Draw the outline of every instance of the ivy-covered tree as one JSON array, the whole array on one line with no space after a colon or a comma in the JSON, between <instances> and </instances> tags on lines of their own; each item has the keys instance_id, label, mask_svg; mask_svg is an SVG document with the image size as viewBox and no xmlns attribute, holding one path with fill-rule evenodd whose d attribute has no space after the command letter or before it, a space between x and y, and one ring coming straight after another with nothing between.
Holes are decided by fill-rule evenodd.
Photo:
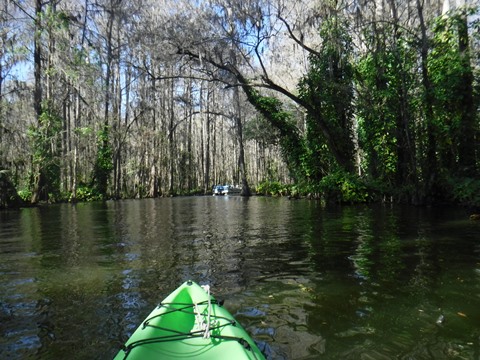
<instances>
[{"instance_id":1,"label":"ivy-covered tree","mask_svg":"<svg viewBox=\"0 0 480 360\"><path fill-rule=\"evenodd\" d=\"M414 141L415 137L414 118L415 107L412 92L416 85L415 77L416 61L415 48L410 45L414 42L406 36L399 37L395 26L373 24L365 29L364 39L365 45L369 50L359 60L356 67L357 97L357 116L359 124L358 133L359 143L364 155L364 171L370 178L375 180L381 187L390 192L394 189L405 191L415 185L417 178L415 163L415 150Z\"/></svg>"},{"instance_id":2,"label":"ivy-covered tree","mask_svg":"<svg viewBox=\"0 0 480 360\"><path fill-rule=\"evenodd\" d=\"M52 104L44 103L42 109L37 126L31 126L29 133L33 153L32 158L33 167L38 170L32 173L31 183L32 187L32 203L36 203L39 201L59 200L60 196L60 157L62 121L53 108Z\"/></svg>"},{"instance_id":3,"label":"ivy-covered tree","mask_svg":"<svg viewBox=\"0 0 480 360\"><path fill-rule=\"evenodd\" d=\"M433 30L433 47L428 60L429 71L434 91L434 113L436 121L437 139L437 148L441 167L450 173L453 169L457 175L475 177L478 173L476 162L476 143L479 139L475 136L478 130L477 111L479 103L474 94L474 80L471 62L470 47L467 23L467 16L470 12L466 9L460 9L441 17L436 20Z\"/></svg>"},{"instance_id":4,"label":"ivy-covered tree","mask_svg":"<svg viewBox=\"0 0 480 360\"><path fill-rule=\"evenodd\" d=\"M246 84L243 87L249 101L256 109L269 123L278 133L279 143L284 159L286 162L292 177L297 181L302 181L306 175L302 162L306 155L304 143L299 133L291 114L282 107L282 103L276 97L262 96L254 89Z\"/></svg>"},{"instance_id":5,"label":"ivy-covered tree","mask_svg":"<svg viewBox=\"0 0 480 360\"><path fill-rule=\"evenodd\" d=\"M93 174L93 188L97 197L104 199L108 197L108 187L109 179L113 169L112 154L112 148L109 141L109 128L105 126L99 132L97 138L97 154Z\"/></svg>"},{"instance_id":6,"label":"ivy-covered tree","mask_svg":"<svg viewBox=\"0 0 480 360\"><path fill-rule=\"evenodd\" d=\"M357 101L359 128L359 144L364 154L364 158L362 166L364 173L388 187L392 187L394 183L397 158L395 139L395 109L391 107L395 92L387 87L387 81L388 77L396 76L392 72L386 73L391 65L392 56L379 49L361 58L357 66L357 83L358 97Z\"/></svg>"},{"instance_id":7,"label":"ivy-covered tree","mask_svg":"<svg viewBox=\"0 0 480 360\"><path fill-rule=\"evenodd\" d=\"M308 178L314 181L319 181L334 168L332 164L335 158L342 169L350 172L354 171L353 100L353 90L352 41L349 31L347 20L338 12L332 9L329 17L323 19L319 34L322 41L321 49L317 52L311 52L309 58L309 71L301 80L298 86L300 97L307 105L307 139L308 157L305 162Z\"/></svg>"}]
</instances>

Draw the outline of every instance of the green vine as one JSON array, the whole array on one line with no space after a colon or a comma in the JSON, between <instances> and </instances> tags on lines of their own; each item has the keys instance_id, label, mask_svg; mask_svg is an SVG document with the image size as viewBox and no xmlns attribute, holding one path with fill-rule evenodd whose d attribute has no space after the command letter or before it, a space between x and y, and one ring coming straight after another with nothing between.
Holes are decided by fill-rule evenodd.
<instances>
[{"instance_id":1,"label":"green vine","mask_svg":"<svg viewBox=\"0 0 480 360\"><path fill-rule=\"evenodd\" d=\"M94 176L93 180L94 186L94 190L98 193L100 197L105 199L107 197L108 189L108 183L113 167L112 155L113 153L111 146L109 142L109 127L104 125L103 129L98 132L97 139L97 155L95 164L94 169Z\"/></svg>"}]
</instances>

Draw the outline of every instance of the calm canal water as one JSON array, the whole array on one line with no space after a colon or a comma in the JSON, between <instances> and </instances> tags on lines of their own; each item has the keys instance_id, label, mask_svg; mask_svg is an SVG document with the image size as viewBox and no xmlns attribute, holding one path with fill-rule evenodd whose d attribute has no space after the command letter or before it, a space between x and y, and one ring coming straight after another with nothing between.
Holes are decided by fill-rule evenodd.
<instances>
[{"instance_id":1,"label":"calm canal water","mask_svg":"<svg viewBox=\"0 0 480 360\"><path fill-rule=\"evenodd\" d=\"M374 206L357 206L326 209L313 201L269 198L211 197L188 197L55 206L0 212L0 359L111 359L130 334L160 300L187 279L210 284L216 297L225 299L225 306L253 336L270 359L480 359L480 222L470 221L463 209Z\"/></svg>"}]
</instances>

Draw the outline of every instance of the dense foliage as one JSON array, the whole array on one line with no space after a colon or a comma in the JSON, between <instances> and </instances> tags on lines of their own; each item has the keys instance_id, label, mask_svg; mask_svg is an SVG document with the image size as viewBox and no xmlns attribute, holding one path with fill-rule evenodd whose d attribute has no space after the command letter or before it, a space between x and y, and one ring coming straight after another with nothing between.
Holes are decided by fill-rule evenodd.
<instances>
[{"instance_id":1,"label":"dense foliage","mask_svg":"<svg viewBox=\"0 0 480 360\"><path fill-rule=\"evenodd\" d=\"M40 1L6 2L2 5L0 37L3 46L0 58L0 171L9 195L2 198L2 207L9 202L75 201L185 194L210 193L213 185L227 183L256 186L258 193L273 195L308 196L343 203L389 200L421 204L441 202L456 202L479 208L480 164L479 8L466 6L440 14L440 8L420 2L386 2L380 10L373 2L354 8L344 2L268 0L195 2L180 0L159 8L157 0L79 2L59 0L46 3Z\"/></svg>"},{"instance_id":2,"label":"dense foliage","mask_svg":"<svg viewBox=\"0 0 480 360\"><path fill-rule=\"evenodd\" d=\"M311 54L309 58L310 67L308 73L301 80L298 86L300 97L307 105L307 118L306 141L309 150L308 157L305 162L306 174L310 180L316 183L336 168L332 164L332 156L337 160L337 164L348 171L352 171L354 158L353 125L353 84L352 39L348 31L348 22L337 14L333 14L323 22L320 31L320 36L323 41L319 51Z\"/></svg>"},{"instance_id":3,"label":"dense foliage","mask_svg":"<svg viewBox=\"0 0 480 360\"><path fill-rule=\"evenodd\" d=\"M45 103L42 107L42 112L38 119L38 125L30 128L28 134L31 139L32 157L32 163L34 171L31 175L31 187L36 195L34 202L39 201L54 201L59 199L60 195L60 158L59 147L61 132L61 119L55 112L51 104Z\"/></svg>"},{"instance_id":4,"label":"dense foliage","mask_svg":"<svg viewBox=\"0 0 480 360\"><path fill-rule=\"evenodd\" d=\"M106 198L108 194L108 181L111 173L113 169L112 156L112 150L109 141L109 134L108 127L104 127L98 134L97 147L98 145L96 161L94 167L93 184L94 184L93 188L100 198Z\"/></svg>"}]
</instances>

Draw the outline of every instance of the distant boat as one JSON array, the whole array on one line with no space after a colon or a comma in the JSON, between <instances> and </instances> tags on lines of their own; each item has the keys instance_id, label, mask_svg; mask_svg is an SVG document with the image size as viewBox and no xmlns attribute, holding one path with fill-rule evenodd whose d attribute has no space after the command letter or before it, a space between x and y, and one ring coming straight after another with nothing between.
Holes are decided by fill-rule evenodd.
<instances>
[{"instance_id":1,"label":"distant boat","mask_svg":"<svg viewBox=\"0 0 480 360\"><path fill-rule=\"evenodd\" d=\"M224 194L224 189L222 185L216 185L215 187L214 185L213 192L213 196L220 195L224 195L225 193Z\"/></svg>"},{"instance_id":2,"label":"distant boat","mask_svg":"<svg viewBox=\"0 0 480 360\"><path fill-rule=\"evenodd\" d=\"M237 185L230 185L226 184L228 185L218 185L214 186L213 190L213 194L214 196L219 195L233 195L240 194L241 190L241 187Z\"/></svg>"},{"instance_id":3,"label":"distant boat","mask_svg":"<svg viewBox=\"0 0 480 360\"><path fill-rule=\"evenodd\" d=\"M224 189L225 195L231 195L240 194L241 190L241 187L237 185L236 186L232 185L223 185Z\"/></svg>"}]
</instances>

